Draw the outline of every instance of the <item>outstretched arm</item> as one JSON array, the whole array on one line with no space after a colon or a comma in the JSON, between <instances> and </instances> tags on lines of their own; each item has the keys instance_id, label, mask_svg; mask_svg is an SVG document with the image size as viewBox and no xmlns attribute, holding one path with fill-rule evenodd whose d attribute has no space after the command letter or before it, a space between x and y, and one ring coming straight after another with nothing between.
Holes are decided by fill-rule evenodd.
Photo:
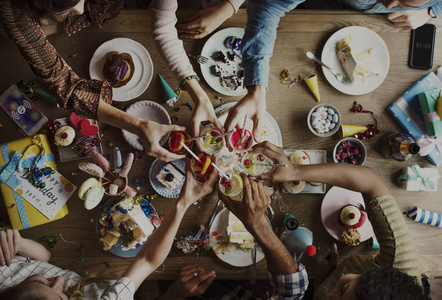
<instances>
[{"instance_id":1,"label":"outstretched arm","mask_svg":"<svg viewBox=\"0 0 442 300\"><path fill-rule=\"evenodd\" d=\"M311 181L324 183L341 187L362 193L366 201L382 195L389 195L389 191L383 182L371 168L345 164L326 164L304 165L292 165L281 148L268 142L264 142L254 146L254 151L262 153L266 155L276 163L287 164L289 168L276 168L273 172L264 174L259 177L262 179L268 179L279 182L300 180L305 181Z\"/></svg>"},{"instance_id":2,"label":"outstretched arm","mask_svg":"<svg viewBox=\"0 0 442 300\"><path fill-rule=\"evenodd\" d=\"M41 244L30 239L22 238L18 230L14 229L9 229L5 230L0 230L0 265L4 266L5 264L9 266L13 258L17 253L22 256L30 258L34 260L44 261L48 262L51 256L49 251Z\"/></svg>"},{"instance_id":3,"label":"outstretched arm","mask_svg":"<svg viewBox=\"0 0 442 300\"><path fill-rule=\"evenodd\" d=\"M190 160L187 158L186 169L186 181L180 196L175 205L161 224L150 237L136 257L133 262L125 272L123 276L131 279L134 284L136 290L147 277L157 268L161 265L166 258L171 248L179 226L186 211L192 203L210 193L213 189L213 185L217 178L218 174L215 170L205 183L200 183L193 178L190 168Z\"/></svg>"}]
</instances>

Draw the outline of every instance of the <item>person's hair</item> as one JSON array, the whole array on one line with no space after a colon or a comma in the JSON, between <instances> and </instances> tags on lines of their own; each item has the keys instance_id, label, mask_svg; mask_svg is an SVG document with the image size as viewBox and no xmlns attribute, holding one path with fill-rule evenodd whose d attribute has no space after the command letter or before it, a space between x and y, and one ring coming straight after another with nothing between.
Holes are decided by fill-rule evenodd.
<instances>
[{"instance_id":1,"label":"person's hair","mask_svg":"<svg viewBox=\"0 0 442 300\"><path fill-rule=\"evenodd\" d=\"M424 295L424 292L417 279L404 273L398 269L390 266L386 266L384 267L370 269L361 274L355 288L355 292L357 299L362 300L411 300L423 300L430 299L428 296Z\"/></svg>"},{"instance_id":2,"label":"person's hair","mask_svg":"<svg viewBox=\"0 0 442 300\"><path fill-rule=\"evenodd\" d=\"M81 0L14 0L10 3L23 12L27 13L30 16L36 21L40 23L41 19L51 18L55 15L63 13L77 5Z\"/></svg>"},{"instance_id":3,"label":"person's hair","mask_svg":"<svg viewBox=\"0 0 442 300\"><path fill-rule=\"evenodd\" d=\"M0 293L0 300L8 300L12 299L17 300L45 300L45 298L35 292L36 288L35 282L29 281L24 281L16 286L5 290ZM86 272L85 276L78 283L67 288L67 290L63 293L71 300L79 300L84 293L84 287L89 284L103 282L107 280L111 280L113 278L109 278L93 273Z\"/></svg>"}]
</instances>

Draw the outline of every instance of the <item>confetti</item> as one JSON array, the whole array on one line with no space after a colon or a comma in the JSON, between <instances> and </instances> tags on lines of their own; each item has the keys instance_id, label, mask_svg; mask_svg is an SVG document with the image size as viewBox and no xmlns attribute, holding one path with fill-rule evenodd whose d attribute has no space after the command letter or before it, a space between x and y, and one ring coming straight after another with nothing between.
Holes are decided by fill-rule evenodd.
<instances>
[{"instance_id":1,"label":"confetti","mask_svg":"<svg viewBox=\"0 0 442 300\"><path fill-rule=\"evenodd\" d=\"M185 107L186 105L189 109L190 110L192 111L193 110L192 106L188 103L185 103Z\"/></svg>"},{"instance_id":2,"label":"confetti","mask_svg":"<svg viewBox=\"0 0 442 300\"><path fill-rule=\"evenodd\" d=\"M48 242L50 247L53 248L55 247L58 241L57 237L53 236L45 236L47 237L43 237L42 240L44 242Z\"/></svg>"}]
</instances>

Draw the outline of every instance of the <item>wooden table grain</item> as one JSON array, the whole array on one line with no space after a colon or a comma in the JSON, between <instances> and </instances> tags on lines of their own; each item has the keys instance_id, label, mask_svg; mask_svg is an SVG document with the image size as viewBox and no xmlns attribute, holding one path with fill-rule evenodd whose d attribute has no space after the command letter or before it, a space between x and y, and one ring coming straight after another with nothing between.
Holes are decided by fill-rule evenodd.
<instances>
[{"instance_id":1,"label":"wooden table grain","mask_svg":"<svg viewBox=\"0 0 442 300\"><path fill-rule=\"evenodd\" d=\"M428 71L411 69L408 65L411 31L406 29L393 27L382 15L368 15L352 11L294 10L281 19L273 55L270 62L269 85L267 96L267 110L276 119L282 132L284 149L327 149L327 161L332 162L331 152L339 137L319 138L310 133L306 124L306 118L309 111L317 103L304 83L290 89L280 83L279 73L286 67L292 74L306 75L312 67L312 62L306 58L305 53L311 51L319 56L326 41L334 32L344 27L355 25L367 27L378 33L386 43L390 54L390 69L385 81L377 90L362 96L351 96L340 93L327 82L321 70L316 68L322 102L335 105L340 111L345 125L365 125L372 122L370 115L353 115L349 110L354 101L359 101L366 109L374 111L380 117L382 133L364 142L368 151L368 157L365 165L374 169L386 184L396 200L401 210L405 212L413 205L441 213L441 193L419 192L409 192L399 189L396 180L402 168L418 163L422 166L431 166L424 158L417 156L406 162L398 162L383 158L378 149L379 141L384 132L402 130L386 111L387 106ZM96 48L108 40L119 37L131 38L143 44L149 52L154 63L154 77L149 87L139 98L121 104L125 107L139 100L153 100L162 105L172 117L177 116L179 125L188 125L190 111L183 105L192 100L185 92L176 104L182 108L178 113L163 101L157 73L161 74L174 89L178 85L155 49L150 33L150 16L147 10L124 10L118 18L108 21L103 28L87 28L69 38L64 33L51 36L49 40L72 68L81 76L88 78L88 64ZM55 248L51 249L53 264L82 274L87 270L115 276L121 275L132 260L117 257L103 250L97 238L93 221L97 215L99 209L85 210L82 201L74 194L68 203L70 213L64 218L55 222L22 231L24 237L39 240L43 237L62 234L65 239L79 243L85 249L85 261L81 264L74 263L79 257L76 247L59 240ZM236 268L222 262L211 252L184 254L174 246L165 262L164 271L152 274L148 279L174 279L183 265L192 263L217 272L217 279L250 279L250 267ZM314 232L314 245L322 248L329 247L334 241L321 224L320 209L323 195L314 194L284 195L283 199L289 211L297 217L301 225ZM404 216L409 231L414 239L422 264L431 276L442 277L442 240L440 229L415 222ZM14 44L6 36L5 31L0 31L0 67L0 91L4 91L8 86L21 80L29 80L35 77ZM190 208L186 214L176 237L186 236L200 225L208 222L216 202L216 196L211 195ZM1 111L0 144L22 137L16 125ZM78 161L57 164L59 171L78 186L89 176L77 169ZM103 144L105 153L109 153L112 146L118 146L130 150L130 146L123 140L120 129L111 127L106 132ZM342 258L351 254L375 254L366 242L357 247L349 247L339 242L339 251ZM132 180L136 176L148 176L147 171L154 159L146 155L138 161L128 177ZM442 61L442 30L442 20L432 20L439 31L436 40L433 72ZM42 100L36 103L50 119L68 116L68 112L52 107ZM241 10L220 27L246 27L246 10ZM151 202L160 214L165 214L175 200L158 197ZM188 53L199 54L206 40L184 40L184 47ZM275 204L276 217L272 226L280 233L283 214ZM221 103L214 98L217 94L202 80L202 85L215 107ZM313 277L314 259L304 256L301 261ZM266 265L264 260L257 265L257 278L266 278ZM187 10L179 15L182 20L194 13ZM241 98L221 96L226 102L237 101ZM148 184L141 186L140 194L149 193ZM3 220L8 217L1 203L0 216ZM195 70L200 73L199 67L195 64ZM442 191L442 179L438 187Z\"/></svg>"}]
</instances>

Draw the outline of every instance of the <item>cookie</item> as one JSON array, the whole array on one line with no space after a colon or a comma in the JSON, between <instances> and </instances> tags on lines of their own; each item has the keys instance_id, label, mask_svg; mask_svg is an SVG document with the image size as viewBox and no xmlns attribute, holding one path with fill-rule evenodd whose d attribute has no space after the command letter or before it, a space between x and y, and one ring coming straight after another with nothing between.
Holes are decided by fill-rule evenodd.
<instances>
[{"instance_id":1,"label":"cookie","mask_svg":"<svg viewBox=\"0 0 442 300\"><path fill-rule=\"evenodd\" d=\"M348 245L352 246L356 246L360 244L361 242L361 235L358 231L357 229L345 229L342 233L341 235L342 241Z\"/></svg>"}]
</instances>

